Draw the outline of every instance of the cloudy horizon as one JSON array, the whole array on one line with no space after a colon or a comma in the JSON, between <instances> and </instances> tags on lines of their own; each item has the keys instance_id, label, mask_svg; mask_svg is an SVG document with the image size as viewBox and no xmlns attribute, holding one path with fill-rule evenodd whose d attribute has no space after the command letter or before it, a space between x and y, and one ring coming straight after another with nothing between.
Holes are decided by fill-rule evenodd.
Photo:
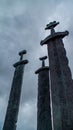
<instances>
[{"instance_id":1,"label":"cloudy horizon","mask_svg":"<svg viewBox=\"0 0 73 130\"><path fill-rule=\"evenodd\" d=\"M37 0L9 0L0 0L0 129L2 130L3 125L5 117L8 100L11 87L12 80L14 73L14 69L12 65L19 60L18 52L22 50L27 50L27 54L24 57L24 59L28 59L29 63L25 66L24 73L23 81L22 90L21 100L19 113L17 126L17 130L23 130L21 129L30 130L36 130L37 122L37 95L38 75L35 75L35 71L41 66L41 63L38 58L42 56L47 55L47 49L45 45L44 46L40 46L40 41L44 39L46 36L50 34L50 31L45 31L44 29L49 22L56 21L61 23L54 29L57 31L63 31L67 30L69 31L69 35L63 39L64 43L64 44L67 54L67 56L69 60L69 65L71 69L72 75L73 73L73 62L72 58L73 52L73 42L72 44L73 38L73 6L73 1L65 0ZM45 64L48 65L48 59Z\"/></svg>"}]
</instances>

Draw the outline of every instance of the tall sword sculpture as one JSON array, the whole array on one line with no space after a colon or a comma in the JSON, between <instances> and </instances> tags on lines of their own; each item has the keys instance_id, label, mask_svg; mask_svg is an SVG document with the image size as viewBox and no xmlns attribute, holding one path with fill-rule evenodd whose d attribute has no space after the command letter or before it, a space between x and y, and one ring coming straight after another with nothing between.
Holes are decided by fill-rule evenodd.
<instances>
[{"instance_id":1,"label":"tall sword sculpture","mask_svg":"<svg viewBox=\"0 0 73 130\"><path fill-rule=\"evenodd\" d=\"M51 114L50 99L50 95L49 80L49 67L47 66L45 66L45 61L44 60L48 57L45 56L39 59L42 60L42 67L38 69L35 73L38 74L38 96L37 111L37 130L52 130L51 118Z\"/></svg>"},{"instance_id":2,"label":"tall sword sculpture","mask_svg":"<svg viewBox=\"0 0 73 130\"><path fill-rule=\"evenodd\" d=\"M20 61L16 63L13 65L15 68L15 70L13 80L10 94L8 104L6 115L4 124L3 129L4 130L16 130L16 125L18 117L19 107L20 101L21 91L22 85L22 81L24 69L24 65L28 63L28 61L27 60L23 60L23 55L26 54L26 50L24 50L19 53L20 57Z\"/></svg>"},{"instance_id":3,"label":"tall sword sculpture","mask_svg":"<svg viewBox=\"0 0 73 130\"><path fill-rule=\"evenodd\" d=\"M52 22L46 26L46 29L50 29L51 31L51 35L50 35L42 41L41 40L41 45L47 44L48 53L49 59L50 77L51 81L51 90L52 100L52 104L53 112L52 110L53 116L53 124L54 130L73 130L73 82L71 73L70 69L68 65L68 60L66 54L66 53L62 39L69 34L68 31L62 32L55 32L54 28L59 24L59 23L55 21L53 22Z\"/></svg>"}]
</instances>

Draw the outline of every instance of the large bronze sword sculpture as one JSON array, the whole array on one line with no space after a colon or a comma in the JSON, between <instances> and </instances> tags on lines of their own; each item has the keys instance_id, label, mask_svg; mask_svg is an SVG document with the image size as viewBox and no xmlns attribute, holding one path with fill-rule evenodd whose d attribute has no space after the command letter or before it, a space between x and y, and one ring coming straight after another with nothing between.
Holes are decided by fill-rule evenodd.
<instances>
[{"instance_id":1,"label":"large bronze sword sculpture","mask_svg":"<svg viewBox=\"0 0 73 130\"><path fill-rule=\"evenodd\" d=\"M50 93L49 78L49 67L47 66L45 66L45 61L44 60L48 57L45 56L39 59L42 60L42 67L38 69L35 73L38 74L38 96L37 111L37 130L52 130L51 117L51 113L50 98Z\"/></svg>"},{"instance_id":2,"label":"large bronze sword sculpture","mask_svg":"<svg viewBox=\"0 0 73 130\"><path fill-rule=\"evenodd\" d=\"M51 89L52 101L52 105L53 111L52 109L53 117L53 124L54 130L73 130L73 82L71 73L70 69L68 65L68 60L66 55L66 51L64 47L64 45L62 39L69 34L68 31L62 32L55 32L54 28L55 28L57 24L60 24L55 21L53 22L52 22L46 26L46 29L50 29L51 31L51 35L50 35L42 41L41 40L41 45L47 44L45 45L47 45L49 60L50 77L51 81Z\"/></svg>"},{"instance_id":3,"label":"large bronze sword sculpture","mask_svg":"<svg viewBox=\"0 0 73 130\"><path fill-rule=\"evenodd\" d=\"M16 124L17 122L19 109L20 99L21 94L22 82L24 69L24 65L28 63L28 61L27 60L23 60L23 55L26 54L26 51L24 50L19 53L20 57L20 61L16 63L13 65L15 68L15 70L13 80L10 94L8 104L6 115L4 124L3 129L4 130L16 130Z\"/></svg>"}]
</instances>

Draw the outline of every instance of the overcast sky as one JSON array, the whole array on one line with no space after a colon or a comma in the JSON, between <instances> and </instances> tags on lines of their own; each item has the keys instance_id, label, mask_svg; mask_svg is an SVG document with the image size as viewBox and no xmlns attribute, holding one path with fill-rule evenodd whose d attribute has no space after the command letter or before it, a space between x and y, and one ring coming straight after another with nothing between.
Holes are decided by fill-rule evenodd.
<instances>
[{"instance_id":1,"label":"overcast sky","mask_svg":"<svg viewBox=\"0 0 73 130\"><path fill-rule=\"evenodd\" d=\"M8 101L12 80L14 72L14 69L12 65L19 60L18 52L26 48L27 52L26 56L24 56L24 59L28 59L30 63L26 65L25 68L23 80L23 84L22 91L20 108L18 121L17 126L17 130L36 130L37 118L37 111L36 107L37 101L36 102L37 92L38 75L35 75L34 72L41 66L41 62L37 59L41 56L47 55L47 49L45 44L42 48L40 45L40 41L44 39L46 36L50 34L49 31L45 31L44 29L46 25L50 22L55 21L55 20L60 22L60 24L56 27L56 31L63 31L68 30L69 32L69 36L64 38L64 45L66 49L67 53L67 56L69 60L69 65L71 69L72 73L73 73L73 22L73 0L0 0L0 129L2 130L3 125ZM48 61L47 60L46 65L48 65Z\"/></svg>"}]
</instances>

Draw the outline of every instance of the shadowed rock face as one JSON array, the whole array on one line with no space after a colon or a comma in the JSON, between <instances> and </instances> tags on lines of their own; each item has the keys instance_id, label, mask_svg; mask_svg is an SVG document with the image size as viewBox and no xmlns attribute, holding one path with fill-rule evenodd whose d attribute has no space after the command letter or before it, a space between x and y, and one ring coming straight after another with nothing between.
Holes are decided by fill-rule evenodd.
<instances>
[{"instance_id":1,"label":"shadowed rock face","mask_svg":"<svg viewBox=\"0 0 73 130\"><path fill-rule=\"evenodd\" d=\"M4 124L3 129L4 130L16 130L16 124L17 122L19 109L20 99L21 94L22 82L24 69L24 65L29 61L25 60L22 60L22 54L20 60L20 61L14 64L15 70L13 80L10 94L9 99L7 110Z\"/></svg>"}]
</instances>

